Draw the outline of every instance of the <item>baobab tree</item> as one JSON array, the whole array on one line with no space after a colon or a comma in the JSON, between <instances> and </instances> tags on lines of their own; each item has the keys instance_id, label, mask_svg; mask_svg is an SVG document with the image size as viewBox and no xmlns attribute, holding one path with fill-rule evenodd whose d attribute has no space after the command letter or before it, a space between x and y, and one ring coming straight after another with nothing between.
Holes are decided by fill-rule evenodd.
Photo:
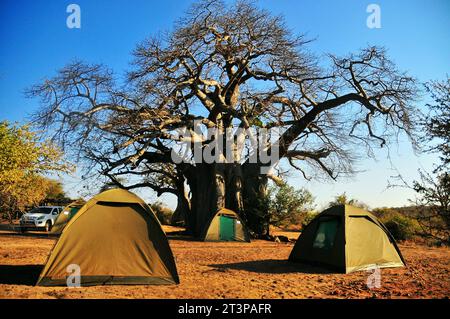
<instances>
[{"instance_id":1,"label":"baobab tree","mask_svg":"<svg viewBox=\"0 0 450 319\"><path fill-rule=\"evenodd\" d=\"M280 133L274 141L271 134L264 151L271 155L276 150L279 161L268 164L289 167L308 178L320 172L333 179L353 173L352 165L358 150L367 150L370 157L373 147L386 146L401 132L413 137L412 103L416 90L415 80L397 69L381 47L369 47L343 57L328 55L319 58L308 51L308 41L304 35L295 35L286 27L283 19L257 7L252 2L240 1L228 6L221 1L212 0L196 3L188 14L177 22L172 32L145 40L135 48L133 66L124 80L118 81L107 67L77 62L65 66L56 75L29 89L30 96L41 97L42 106L34 120L47 129L62 146L68 145L89 167L117 182L119 176L134 176L135 182L119 186L127 188L148 187L160 193L171 192L177 195L187 218L188 227L197 237L211 216L220 207L227 207L241 214L255 236L265 236L268 231L268 221L264 198L269 178L278 179L273 171L262 170L267 164L257 156L256 161L247 156L210 163L188 156L188 160L178 161L173 154L178 142L188 143L191 151L196 147L206 150L212 141L211 136L199 136L195 126L225 132L228 128L257 129L278 129ZM181 128L189 135L179 134Z\"/></svg>"}]
</instances>

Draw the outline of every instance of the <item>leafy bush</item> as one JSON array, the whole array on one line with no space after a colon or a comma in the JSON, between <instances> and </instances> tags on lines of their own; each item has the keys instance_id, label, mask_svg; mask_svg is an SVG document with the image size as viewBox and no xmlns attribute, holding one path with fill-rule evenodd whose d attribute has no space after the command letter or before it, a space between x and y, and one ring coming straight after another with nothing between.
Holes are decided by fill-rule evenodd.
<instances>
[{"instance_id":1,"label":"leafy bush","mask_svg":"<svg viewBox=\"0 0 450 319\"><path fill-rule=\"evenodd\" d=\"M317 212L311 211L306 213L303 219L302 225L302 229L304 229L318 214Z\"/></svg>"},{"instance_id":2,"label":"leafy bush","mask_svg":"<svg viewBox=\"0 0 450 319\"><path fill-rule=\"evenodd\" d=\"M5 121L0 121L0 209L2 216L6 216L12 223L17 211L23 210L28 206L38 205L46 197L51 185L48 179L42 175L51 172L71 172L71 166L63 160L63 154L61 150L49 140L42 140L37 133L32 131L29 125L20 126L16 124L11 124Z\"/></svg>"},{"instance_id":3,"label":"leafy bush","mask_svg":"<svg viewBox=\"0 0 450 319\"><path fill-rule=\"evenodd\" d=\"M157 217L161 224L165 225L169 225L173 212L171 209L160 202L156 202L150 206Z\"/></svg>"},{"instance_id":4,"label":"leafy bush","mask_svg":"<svg viewBox=\"0 0 450 319\"><path fill-rule=\"evenodd\" d=\"M395 239L400 241L409 240L413 239L420 231L420 228L416 220L409 217L396 212L392 212L383 216L382 216L381 220L392 235Z\"/></svg>"},{"instance_id":5,"label":"leafy bush","mask_svg":"<svg viewBox=\"0 0 450 319\"><path fill-rule=\"evenodd\" d=\"M369 209L368 205L360 201L353 198L350 198L345 192L341 194L336 196L335 197L333 201L329 202L329 207L335 206L338 205L350 205L361 208L366 210L370 210Z\"/></svg>"},{"instance_id":6,"label":"leafy bush","mask_svg":"<svg viewBox=\"0 0 450 319\"><path fill-rule=\"evenodd\" d=\"M271 225L284 227L294 225L302 225L309 211L311 211L313 207L314 199L311 193L307 190L303 188L298 190L286 184L280 187L273 187L269 189L269 197L268 195L269 205L270 223Z\"/></svg>"}]
</instances>

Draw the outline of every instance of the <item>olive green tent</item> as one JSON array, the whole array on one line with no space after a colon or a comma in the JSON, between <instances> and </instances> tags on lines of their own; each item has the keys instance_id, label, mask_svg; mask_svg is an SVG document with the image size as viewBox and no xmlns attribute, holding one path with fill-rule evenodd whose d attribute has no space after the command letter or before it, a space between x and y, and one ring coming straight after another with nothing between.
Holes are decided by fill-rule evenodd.
<instances>
[{"instance_id":1,"label":"olive green tent","mask_svg":"<svg viewBox=\"0 0 450 319\"><path fill-rule=\"evenodd\" d=\"M85 203L81 201L75 201L65 207L61 213L58 216L55 221L54 225L52 226L50 234L57 235L61 234L62 231L67 224L75 215L81 208Z\"/></svg>"},{"instance_id":2,"label":"olive green tent","mask_svg":"<svg viewBox=\"0 0 450 319\"><path fill-rule=\"evenodd\" d=\"M155 215L144 201L132 193L121 189L112 189L104 192L89 200L67 224L52 250L45 266L39 277L37 285L48 286L66 285L67 278L74 275L70 272L74 264L80 271L81 286L120 284L170 284L179 283L175 262L167 239Z\"/></svg>"},{"instance_id":3,"label":"olive green tent","mask_svg":"<svg viewBox=\"0 0 450 319\"><path fill-rule=\"evenodd\" d=\"M247 229L242 221L236 213L228 209L222 208L215 214L207 225L204 232L203 237L204 241L235 241L250 242L250 237Z\"/></svg>"},{"instance_id":4,"label":"olive green tent","mask_svg":"<svg viewBox=\"0 0 450 319\"><path fill-rule=\"evenodd\" d=\"M289 260L317 264L322 264L346 273L374 268L401 267L405 265L403 258L392 236L383 224L373 215L362 209L347 205L338 205L325 210L309 223L299 237L290 255Z\"/></svg>"}]
</instances>

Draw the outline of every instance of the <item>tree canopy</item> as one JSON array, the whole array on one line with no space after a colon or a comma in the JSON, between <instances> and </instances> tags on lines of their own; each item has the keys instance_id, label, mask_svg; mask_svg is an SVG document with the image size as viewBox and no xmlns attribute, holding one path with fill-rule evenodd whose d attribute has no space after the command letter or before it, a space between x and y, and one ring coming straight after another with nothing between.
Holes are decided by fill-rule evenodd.
<instances>
[{"instance_id":1,"label":"tree canopy","mask_svg":"<svg viewBox=\"0 0 450 319\"><path fill-rule=\"evenodd\" d=\"M363 208L364 209L368 209L368 206L365 204L357 200L358 199L350 198L345 192L336 196L335 196L334 200L329 203L329 207L331 207L337 205L351 205L357 207Z\"/></svg>"},{"instance_id":2,"label":"tree canopy","mask_svg":"<svg viewBox=\"0 0 450 319\"><path fill-rule=\"evenodd\" d=\"M47 178L47 183L48 187L46 187L45 197L42 201L46 203L52 203L56 205L63 205L68 204L71 200L71 198L69 198L64 190L62 182L57 180Z\"/></svg>"},{"instance_id":3,"label":"tree canopy","mask_svg":"<svg viewBox=\"0 0 450 319\"><path fill-rule=\"evenodd\" d=\"M301 225L306 215L314 210L314 197L309 191L303 188L298 190L291 186L285 184L280 187L273 187L269 189L269 202L270 224L276 226L280 226Z\"/></svg>"},{"instance_id":4,"label":"tree canopy","mask_svg":"<svg viewBox=\"0 0 450 319\"><path fill-rule=\"evenodd\" d=\"M420 207L425 207L418 213L417 220L422 228L422 232L425 236L442 243L450 244L450 149L449 145L450 141L450 79L448 76L447 79L442 81L431 81L425 85L434 102L428 104L430 111L428 115L423 119L422 123L425 133L421 141L433 146L425 147L426 151L439 154L441 162L436 164L434 172L435 176L423 170L419 170L420 179L413 182L412 189L417 193L418 197L414 202Z\"/></svg>"},{"instance_id":5,"label":"tree canopy","mask_svg":"<svg viewBox=\"0 0 450 319\"><path fill-rule=\"evenodd\" d=\"M87 169L107 176L118 185L125 188L148 187L159 193L171 192L177 195L189 219L187 225L196 235L219 207L226 207L239 212L255 234L262 234L267 228L266 221L267 207L257 207L257 198L266 192L267 178L274 177L273 173L261 173L261 167L278 165L278 158L307 178L321 173L334 179L353 174L352 163L363 149L371 157L373 148L386 146L403 132L414 140L416 80L397 68L383 47L371 46L344 56L329 54L318 56L310 53L306 36L293 34L286 25L284 19L259 8L252 1L238 1L229 5L219 0L197 2L184 17L178 20L171 32L151 37L136 46L134 53L134 62L125 79L119 79L108 67L76 61L65 66L54 76L32 87L28 92L31 97L40 97L42 105L34 120L50 131L62 147L68 146L73 155L83 160ZM280 133L275 140L266 139L268 155L277 152L277 160L266 163L259 157L255 163L250 161L250 152L229 158L221 157L220 163L206 163L193 155L195 148L208 152L212 145L224 138L223 134L227 128L258 129L278 129ZM175 160L179 143L187 145L187 154L181 162ZM198 133L195 122L203 130L214 129L220 133L214 137ZM123 185L116 179L120 176L132 176L131 183ZM237 142L233 142L228 148L237 149Z\"/></svg>"},{"instance_id":6,"label":"tree canopy","mask_svg":"<svg viewBox=\"0 0 450 319\"><path fill-rule=\"evenodd\" d=\"M66 162L62 160L62 152L54 144L49 141L40 141L38 135L30 130L30 127L26 125L21 126L9 123L5 121L0 123L0 211L7 214L10 218L15 211L22 210L26 207L39 204L46 196L49 190L53 185L50 180L42 176L43 173L52 172L69 171L70 167Z\"/></svg>"},{"instance_id":7,"label":"tree canopy","mask_svg":"<svg viewBox=\"0 0 450 319\"><path fill-rule=\"evenodd\" d=\"M428 106L430 110L429 114L423 119L423 123L425 130L423 138L425 143L431 143L434 145L427 150L440 153L441 164L437 166L437 170L444 171L448 170L450 163L450 77L447 77L447 79L442 81L432 81L426 84L426 89L431 96L433 102L429 103Z\"/></svg>"}]
</instances>

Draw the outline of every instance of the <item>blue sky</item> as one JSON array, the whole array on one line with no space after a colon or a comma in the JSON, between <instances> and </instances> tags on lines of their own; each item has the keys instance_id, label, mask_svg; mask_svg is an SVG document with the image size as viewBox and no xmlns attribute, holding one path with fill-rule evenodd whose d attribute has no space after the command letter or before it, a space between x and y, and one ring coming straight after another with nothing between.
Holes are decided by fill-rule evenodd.
<instances>
[{"instance_id":1,"label":"blue sky","mask_svg":"<svg viewBox=\"0 0 450 319\"><path fill-rule=\"evenodd\" d=\"M85 0L59 1L1 0L0 8L0 120L24 122L29 114L36 110L37 101L25 99L23 95L24 89L46 76L50 76L59 68L74 59L106 64L119 74L126 70L131 59L130 53L138 42L159 31L170 30L174 21L184 13L192 1L172 0L159 1L129 0ZM285 17L287 24L294 32L305 33L316 40L310 46L311 50L318 54L328 53L345 54L370 44L382 45L388 48L390 55L399 67L422 81L433 79L443 79L450 71L450 1L444 0L421 1L417 0L386 1L344 0L339 1L317 0L260 0L259 5ZM357 167L364 171L350 180L335 182L306 182L300 178L293 177L289 180L298 187L305 186L316 196L319 207L331 200L333 196L344 191L351 196L361 200L373 207L405 204L413 195L410 191L399 189L385 190L389 176L397 174L396 169L409 179L416 178L419 166L429 170L438 157L431 155L415 155L407 141L403 140L398 147L390 148L390 159L385 151L378 152L377 161L363 159ZM66 25L66 6L76 2L81 8L81 29L69 29ZM381 29L370 29L365 25L368 14L365 9L372 2L381 7ZM65 178L67 191L73 196L77 195L77 179ZM169 198L164 198L171 207L174 202Z\"/></svg>"}]
</instances>

